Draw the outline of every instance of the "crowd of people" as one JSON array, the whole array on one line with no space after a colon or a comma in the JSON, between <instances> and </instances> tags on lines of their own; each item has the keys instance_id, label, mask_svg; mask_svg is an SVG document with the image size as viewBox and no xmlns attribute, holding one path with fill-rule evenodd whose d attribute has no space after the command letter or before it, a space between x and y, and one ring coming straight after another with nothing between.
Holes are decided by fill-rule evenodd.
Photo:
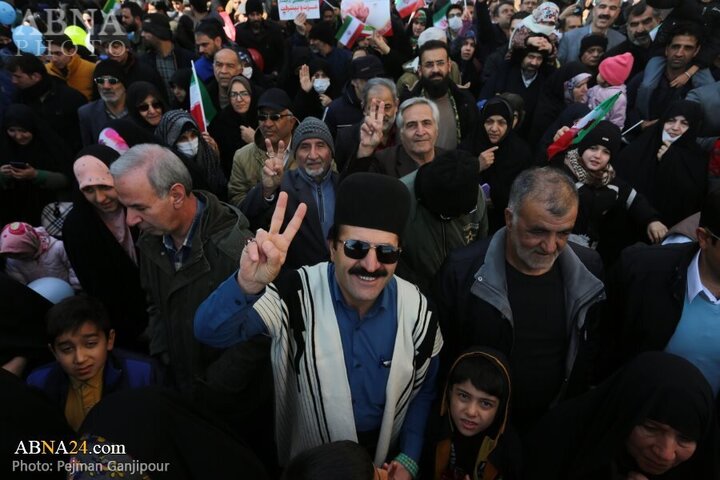
<instances>
[{"instance_id":1,"label":"crowd of people","mask_svg":"<svg viewBox=\"0 0 720 480\"><path fill-rule=\"evenodd\" d=\"M319 19L279 20L282 2L263 0L199 0L45 3L20 0L1 3L0 48L0 361L3 478L22 478L460 480L567 479L588 480L720 479L720 0L502 0L391 2L387 34L371 29L348 40L346 7L337 0L320 0ZM26 443L37 439L84 446L49 457ZM16 32L22 24L42 33L41 52ZM71 30L52 30L63 22L78 22Z\"/></svg>"}]
</instances>

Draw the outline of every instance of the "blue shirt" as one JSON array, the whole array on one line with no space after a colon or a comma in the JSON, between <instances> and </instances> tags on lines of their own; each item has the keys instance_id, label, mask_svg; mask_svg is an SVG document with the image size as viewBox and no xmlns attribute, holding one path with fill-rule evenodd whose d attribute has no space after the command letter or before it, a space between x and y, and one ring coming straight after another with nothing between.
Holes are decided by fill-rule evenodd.
<instances>
[{"instance_id":1,"label":"blue shirt","mask_svg":"<svg viewBox=\"0 0 720 480\"><path fill-rule=\"evenodd\" d=\"M385 403L385 391L391 365L397 327L397 283L393 277L366 315L361 319L356 310L346 304L336 280L329 283L342 344L345 366L351 393L356 429L359 433L380 429ZM195 335L202 342L215 347L225 348L260 334L267 334L268 330L259 315L252 307L260 295L245 295L239 287L235 274L221 285L198 309L195 320ZM435 394L435 387L439 362L438 357L433 357L422 387L409 406L400 436L400 450L418 463L421 454L426 423ZM335 280L334 264L328 263L328 277Z\"/></svg>"},{"instance_id":2,"label":"blue shirt","mask_svg":"<svg viewBox=\"0 0 720 480\"><path fill-rule=\"evenodd\" d=\"M203 212L205 208L205 204L198 195L196 195L197 203L196 211L190 228L180 248L176 250L172 236L165 234L162 238L163 244L175 271L178 271L189 258L192 248L192 242L196 231L200 223Z\"/></svg>"}]
</instances>

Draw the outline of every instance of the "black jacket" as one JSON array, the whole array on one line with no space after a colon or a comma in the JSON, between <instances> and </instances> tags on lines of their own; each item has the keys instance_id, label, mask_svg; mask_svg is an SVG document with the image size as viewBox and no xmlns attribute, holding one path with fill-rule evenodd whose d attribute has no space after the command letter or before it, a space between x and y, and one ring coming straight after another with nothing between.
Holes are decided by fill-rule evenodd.
<instances>
[{"instance_id":1,"label":"black jacket","mask_svg":"<svg viewBox=\"0 0 720 480\"><path fill-rule=\"evenodd\" d=\"M340 96L334 99L328 107L325 116L325 121L331 132L333 138L337 138L337 134L339 129L351 128L355 124L363 120L364 116L362 109L361 102L356 95L355 90L351 83L347 83L344 87Z\"/></svg>"}]
</instances>

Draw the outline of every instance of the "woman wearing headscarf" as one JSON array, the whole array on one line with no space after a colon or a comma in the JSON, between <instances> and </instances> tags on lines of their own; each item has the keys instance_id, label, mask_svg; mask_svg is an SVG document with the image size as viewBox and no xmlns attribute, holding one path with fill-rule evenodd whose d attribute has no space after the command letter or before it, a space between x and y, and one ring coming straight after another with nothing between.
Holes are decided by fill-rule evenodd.
<instances>
[{"instance_id":1,"label":"woman wearing headscarf","mask_svg":"<svg viewBox=\"0 0 720 480\"><path fill-rule=\"evenodd\" d=\"M169 103L170 109L180 109L188 111L190 107L189 100L189 92L190 82L192 75L192 70L189 68L182 68L175 71L171 78L169 83L172 93L172 97Z\"/></svg>"},{"instance_id":2,"label":"woman wearing headscarf","mask_svg":"<svg viewBox=\"0 0 720 480\"><path fill-rule=\"evenodd\" d=\"M164 114L155 132L156 136L162 144L176 151L186 164L193 165L202 173L209 191L223 200L227 198L227 179L223 171L216 143L207 132L200 132L196 122L189 113L183 110L172 110Z\"/></svg>"},{"instance_id":3,"label":"woman wearing headscarf","mask_svg":"<svg viewBox=\"0 0 720 480\"><path fill-rule=\"evenodd\" d=\"M228 96L231 103L217 114L208 127L209 134L217 141L220 152L220 158L225 176L229 178L232 169L233 157L236 151L245 145L253 142L255 131L258 125L257 120L257 96L253 94L253 89L249 80L244 76L236 76L231 79L228 88Z\"/></svg>"},{"instance_id":4,"label":"woman wearing headscarf","mask_svg":"<svg viewBox=\"0 0 720 480\"><path fill-rule=\"evenodd\" d=\"M700 210L707 191L708 177L708 155L700 149L696 141L703 117L701 104L686 100L680 100L671 104L656 125L646 130L623 150L613 165L620 176L646 197L660 215L661 220L668 226L672 226Z\"/></svg>"},{"instance_id":5,"label":"woman wearing headscarf","mask_svg":"<svg viewBox=\"0 0 720 480\"><path fill-rule=\"evenodd\" d=\"M508 203L511 184L517 175L531 164L531 156L529 146L517 134L512 128L514 117L513 108L502 98L494 97L487 102L482 110L475 134L464 140L460 148L470 152L478 157L480 164L480 181L486 194L489 199L488 205L489 233L493 233L504 225L504 211Z\"/></svg>"},{"instance_id":6,"label":"woman wearing headscarf","mask_svg":"<svg viewBox=\"0 0 720 480\"><path fill-rule=\"evenodd\" d=\"M168 109L164 99L157 87L149 82L143 81L139 81L131 84L127 90L126 103L129 118L133 120L137 125L152 133L160 122L162 116Z\"/></svg>"},{"instance_id":7,"label":"woman wearing headscarf","mask_svg":"<svg viewBox=\"0 0 720 480\"><path fill-rule=\"evenodd\" d=\"M528 138L528 142L532 145L536 145L549 125L570 105L577 103L585 104L587 100L587 93L592 77L589 69L579 62L572 62L564 65L550 75L544 84L539 96Z\"/></svg>"},{"instance_id":8,"label":"woman wearing headscarf","mask_svg":"<svg viewBox=\"0 0 720 480\"><path fill-rule=\"evenodd\" d=\"M482 87L481 78L482 66L476 56L476 52L478 47L476 37L474 30L470 29L458 36L452 44L451 57L458 65L460 72L460 84L467 87L474 97L478 96Z\"/></svg>"},{"instance_id":9,"label":"woman wearing headscarf","mask_svg":"<svg viewBox=\"0 0 720 480\"><path fill-rule=\"evenodd\" d=\"M423 32L428 28L432 26L432 16L427 8L423 7L416 10L411 22L406 26L406 32L413 50L414 51L416 50L419 36Z\"/></svg>"},{"instance_id":10,"label":"woman wearing headscarf","mask_svg":"<svg viewBox=\"0 0 720 480\"><path fill-rule=\"evenodd\" d=\"M617 210L626 210L637 225L646 229L647 238L654 243L659 243L667 232L667 227L659 221L659 215L651 206L643 195L638 193L625 181L617 177L614 169L610 163L611 159L618 154L621 144L621 132L616 126L607 120L603 120L587 133L577 146L555 156L549 163L554 166L563 170L571 176L578 186L579 208L571 240L595 249L601 240L601 233L605 226L607 215Z\"/></svg>"},{"instance_id":11,"label":"woman wearing headscarf","mask_svg":"<svg viewBox=\"0 0 720 480\"><path fill-rule=\"evenodd\" d=\"M127 225L124 207L120 204L108 166L120 155L111 148L101 145L92 145L83 149L77 154L73 169L78 188L75 195L74 205L63 224L63 238L68 258L85 292L103 302L110 314L113 328L117 331L116 340L118 345L136 351L141 348L137 340L146 327L148 321L145 294L140 285L138 258L135 241L139 232Z\"/></svg>"},{"instance_id":12,"label":"woman wearing headscarf","mask_svg":"<svg viewBox=\"0 0 720 480\"><path fill-rule=\"evenodd\" d=\"M299 83L300 87L295 96L291 110L295 115L299 122L305 118L311 116L322 119L324 116L324 112L333 99L337 97L337 92L341 86L335 85L335 79L331 77L331 72L329 63L318 57L311 59L309 63L301 66L299 72Z\"/></svg>"},{"instance_id":13,"label":"woman wearing headscarf","mask_svg":"<svg viewBox=\"0 0 720 480\"><path fill-rule=\"evenodd\" d=\"M663 352L647 352L638 356L619 372L590 392L561 404L545 416L526 440L526 478L536 480L627 480L717 479L717 429L712 392L707 380L695 366L683 358Z\"/></svg>"},{"instance_id":14,"label":"woman wearing headscarf","mask_svg":"<svg viewBox=\"0 0 720 480\"><path fill-rule=\"evenodd\" d=\"M35 115L30 107L22 104L11 104L5 112L0 143L0 203L0 224L4 225L12 221L25 221L34 225L40 224L42 208L49 203L61 199L68 185L68 176L70 155L62 139L39 118Z\"/></svg>"}]
</instances>

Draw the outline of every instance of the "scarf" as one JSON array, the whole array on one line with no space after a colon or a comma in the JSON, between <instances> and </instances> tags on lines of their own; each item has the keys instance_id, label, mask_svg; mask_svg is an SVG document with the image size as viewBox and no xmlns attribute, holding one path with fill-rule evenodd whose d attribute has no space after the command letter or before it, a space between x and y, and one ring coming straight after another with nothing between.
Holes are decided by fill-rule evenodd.
<instances>
[{"instance_id":1,"label":"scarf","mask_svg":"<svg viewBox=\"0 0 720 480\"><path fill-rule=\"evenodd\" d=\"M615 178L615 172L613 168L609 163L601 172L590 172L581 163L578 149L576 148L571 150L566 154L564 164L571 170L573 174L580 182L596 188L608 185Z\"/></svg>"},{"instance_id":2,"label":"scarf","mask_svg":"<svg viewBox=\"0 0 720 480\"><path fill-rule=\"evenodd\" d=\"M6 225L0 234L0 254L31 254L34 259L38 258L50 248L50 235L41 227L35 228L26 223L20 222L16 222Z\"/></svg>"},{"instance_id":3,"label":"scarf","mask_svg":"<svg viewBox=\"0 0 720 480\"><path fill-rule=\"evenodd\" d=\"M566 104L571 104L576 102L573 95L573 90L581 83L587 79L593 76L589 73L584 72L576 75L571 78L563 83L563 96Z\"/></svg>"}]
</instances>

